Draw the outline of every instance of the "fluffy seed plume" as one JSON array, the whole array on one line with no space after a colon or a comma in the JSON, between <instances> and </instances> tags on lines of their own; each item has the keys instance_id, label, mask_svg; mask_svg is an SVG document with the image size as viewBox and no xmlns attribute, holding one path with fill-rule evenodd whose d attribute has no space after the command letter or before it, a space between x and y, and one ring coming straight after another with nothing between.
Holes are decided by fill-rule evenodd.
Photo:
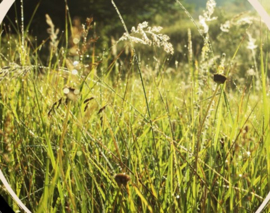
<instances>
[{"instance_id":1,"label":"fluffy seed plume","mask_svg":"<svg viewBox=\"0 0 270 213\"><path fill-rule=\"evenodd\" d=\"M216 2L213 0L208 0L206 6L206 10L203 11L203 15L200 15L199 17L199 21L203 29L203 33L208 33L209 27L207 24L207 22L217 19L217 17L212 17L212 16L214 12L214 10L216 6Z\"/></svg>"},{"instance_id":2,"label":"fluffy seed plume","mask_svg":"<svg viewBox=\"0 0 270 213\"><path fill-rule=\"evenodd\" d=\"M145 22L138 24L137 28L133 27L132 27L130 36L126 33L124 33L122 37L118 40L118 42L123 41L125 41L129 39L133 42L136 43L140 43L145 45L152 46L162 47L164 51L170 54L174 54L174 49L171 43L167 41L169 41L170 37L165 34L161 34L160 32L163 28L160 26L149 27L147 22L145 20Z\"/></svg>"},{"instance_id":3,"label":"fluffy seed plume","mask_svg":"<svg viewBox=\"0 0 270 213\"><path fill-rule=\"evenodd\" d=\"M57 54L57 52L56 51L58 46L59 40L57 40L57 36L59 32L59 29L55 29L55 27L52 21L52 20L48 14L45 15L46 19L46 23L49 25L49 29L48 27L47 31L50 36L50 47L53 52Z\"/></svg>"}]
</instances>

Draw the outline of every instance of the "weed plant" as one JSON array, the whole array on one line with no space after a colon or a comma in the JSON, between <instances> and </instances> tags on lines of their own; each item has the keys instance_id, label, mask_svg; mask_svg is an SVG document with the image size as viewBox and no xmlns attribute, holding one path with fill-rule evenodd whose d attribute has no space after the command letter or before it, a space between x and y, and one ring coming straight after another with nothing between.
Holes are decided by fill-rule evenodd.
<instances>
[{"instance_id":1,"label":"weed plant","mask_svg":"<svg viewBox=\"0 0 270 213\"><path fill-rule=\"evenodd\" d=\"M100 54L96 52L97 38L92 19L88 19L84 25L73 26L67 9L66 29L61 35L54 25L48 14L46 18L50 37L43 43L38 46L23 27L16 35L1 27L6 32L0 36L0 49L4 51L0 56L1 69L0 86L0 167L11 187L24 204L33 212L193 212L254 212L259 206L270 189L270 168L268 52L262 46L268 42L265 27L250 23L246 30L253 27L261 31L256 46L250 36L244 36L235 44L232 40L222 42L229 48L235 47L232 55L224 50L215 54L215 47L211 40L209 24L215 6L213 0L209 0L206 10L196 27L201 36L202 44L199 55L195 55L192 45L192 30L187 31L187 53L185 63L170 65L170 55L174 51L168 37L160 32L161 28L147 28L149 23L143 23L130 32L126 28L126 33L109 49ZM246 48L247 40L254 43L246 52L253 60L253 68L240 79L237 75L236 64L242 56L239 52ZM48 63L44 65L40 64L39 50L46 45L50 47L50 53L47 58ZM14 210L20 210L17 204L1 184L0 191ZM153 46L144 48L153 48L154 56L145 56L141 48L136 52L137 44L133 41ZM162 48L169 53L164 54Z\"/></svg>"}]
</instances>

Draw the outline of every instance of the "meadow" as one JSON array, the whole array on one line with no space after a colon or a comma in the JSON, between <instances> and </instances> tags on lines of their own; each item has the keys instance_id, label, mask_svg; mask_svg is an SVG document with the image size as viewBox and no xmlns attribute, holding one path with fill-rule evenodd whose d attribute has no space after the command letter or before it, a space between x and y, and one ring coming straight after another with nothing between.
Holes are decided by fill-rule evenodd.
<instances>
[{"instance_id":1,"label":"meadow","mask_svg":"<svg viewBox=\"0 0 270 213\"><path fill-rule=\"evenodd\" d=\"M176 6L187 14L186 37L182 55L177 49L177 45L170 43L170 30L164 26L163 30L152 23L144 22L133 28L129 27L125 30L125 25L120 13L112 1L123 27L124 34L107 49L102 49L93 27L94 23L91 18L87 19L83 26L73 26L68 16L64 33L58 32L48 14L47 17L48 39L41 44L37 44L35 40L27 31L28 26L20 25L16 34L10 34L2 25L0 37L0 168L14 192L31 212L191 212L255 212L270 190L269 83L269 40L267 28L254 13L236 16L222 23L214 19L214 0L210 0L199 21L192 19L178 0ZM4 186L0 183L0 193L17 212L23 212ZM46 64L42 64L39 53L46 45L50 48L46 60ZM210 35L219 29L217 25L230 36L222 34L217 41ZM193 38L195 31L199 42L194 46ZM183 56L177 60L176 54Z\"/></svg>"}]
</instances>

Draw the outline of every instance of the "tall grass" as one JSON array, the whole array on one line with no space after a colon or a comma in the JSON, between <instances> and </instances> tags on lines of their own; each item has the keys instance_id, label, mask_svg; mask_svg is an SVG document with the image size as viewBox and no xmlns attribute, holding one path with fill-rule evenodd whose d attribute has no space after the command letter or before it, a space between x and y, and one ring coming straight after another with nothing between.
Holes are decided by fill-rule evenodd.
<instances>
[{"instance_id":1,"label":"tall grass","mask_svg":"<svg viewBox=\"0 0 270 213\"><path fill-rule=\"evenodd\" d=\"M113 78L105 72L111 72L114 66L121 62L122 49L111 64L104 63L112 56L104 54L101 63L97 59L95 45L92 38L87 45L92 49L92 54L83 52L83 44L76 58L68 55L68 43L63 49L58 46L58 34L51 30L51 45L48 66L38 65L37 46L32 46L30 37L25 31L23 47L26 53L20 51L21 45L10 48L7 56L1 55L0 110L0 151L0 167L12 188L24 204L33 212L250 212L255 211L269 191L269 107L267 67L267 55L261 47L260 54L254 56L261 61L259 74L260 90L239 83L234 85L233 63L236 59L239 48L244 48L244 43L239 43L233 54L222 61L216 61L217 73L226 75L227 80L223 85L215 82L207 64L215 57L207 33L202 34L205 40L200 59L191 54L187 62L188 75L183 75L184 70L176 69L174 73L167 73L170 67L166 58L159 58L160 63L157 70L155 61L150 63L154 66L144 65L148 59L140 58L138 52L130 52L128 56L130 61L125 68L125 73L118 74ZM2 186L0 192L15 210L20 209ZM68 30L71 20L67 9L65 36L67 42L69 37ZM9 45L21 41L16 38L22 36L8 34L10 41ZM47 16L47 22L52 30L52 21ZM25 61L16 61L23 53ZM192 46L192 34L190 36L188 45ZM0 48L4 48L6 44L0 42Z\"/></svg>"}]
</instances>

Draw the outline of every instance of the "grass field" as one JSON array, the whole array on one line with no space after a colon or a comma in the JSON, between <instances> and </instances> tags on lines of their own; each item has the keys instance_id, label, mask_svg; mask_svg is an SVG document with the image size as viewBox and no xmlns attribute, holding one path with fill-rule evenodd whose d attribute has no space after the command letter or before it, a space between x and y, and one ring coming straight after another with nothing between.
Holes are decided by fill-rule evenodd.
<instances>
[{"instance_id":1,"label":"grass field","mask_svg":"<svg viewBox=\"0 0 270 213\"><path fill-rule=\"evenodd\" d=\"M215 58L211 45L207 42L201 48L200 58L195 58L192 51L192 34L187 42L188 56L186 62L180 66L171 66L170 53L165 55L160 49L160 57L140 58L140 51L133 52L132 45L136 50L136 44L131 45L131 50L125 57L122 48L117 49L115 55L109 50L99 58L95 56L95 46L99 42L89 44L91 54L84 52L85 40L82 38L77 57L69 57L67 48L59 48L56 35L51 30L51 53L48 57L48 65L39 65L38 45L34 48L27 34L10 35L1 39L1 48L7 48L7 55L1 54L0 111L0 167L11 187L24 204L33 212L205 212L255 212L270 190L269 85L268 72L268 51L263 49L263 44L268 42L265 27L260 25L261 36L257 41L258 48L246 52L254 57L254 73L247 73L240 79L235 70L234 65L242 56L238 54L239 48L246 48L244 42L239 42L231 55L220 55L214 63L216 69L211 73L209 66ZM13 200L5 188L0 185L0 194L4 196L14 210L19 210L17 203ZM132 38L123 48L130 45ZM226 82L217 82L220 78ZM207 33L203 34L206 42Z\"/></svg>"}]
</instances>

